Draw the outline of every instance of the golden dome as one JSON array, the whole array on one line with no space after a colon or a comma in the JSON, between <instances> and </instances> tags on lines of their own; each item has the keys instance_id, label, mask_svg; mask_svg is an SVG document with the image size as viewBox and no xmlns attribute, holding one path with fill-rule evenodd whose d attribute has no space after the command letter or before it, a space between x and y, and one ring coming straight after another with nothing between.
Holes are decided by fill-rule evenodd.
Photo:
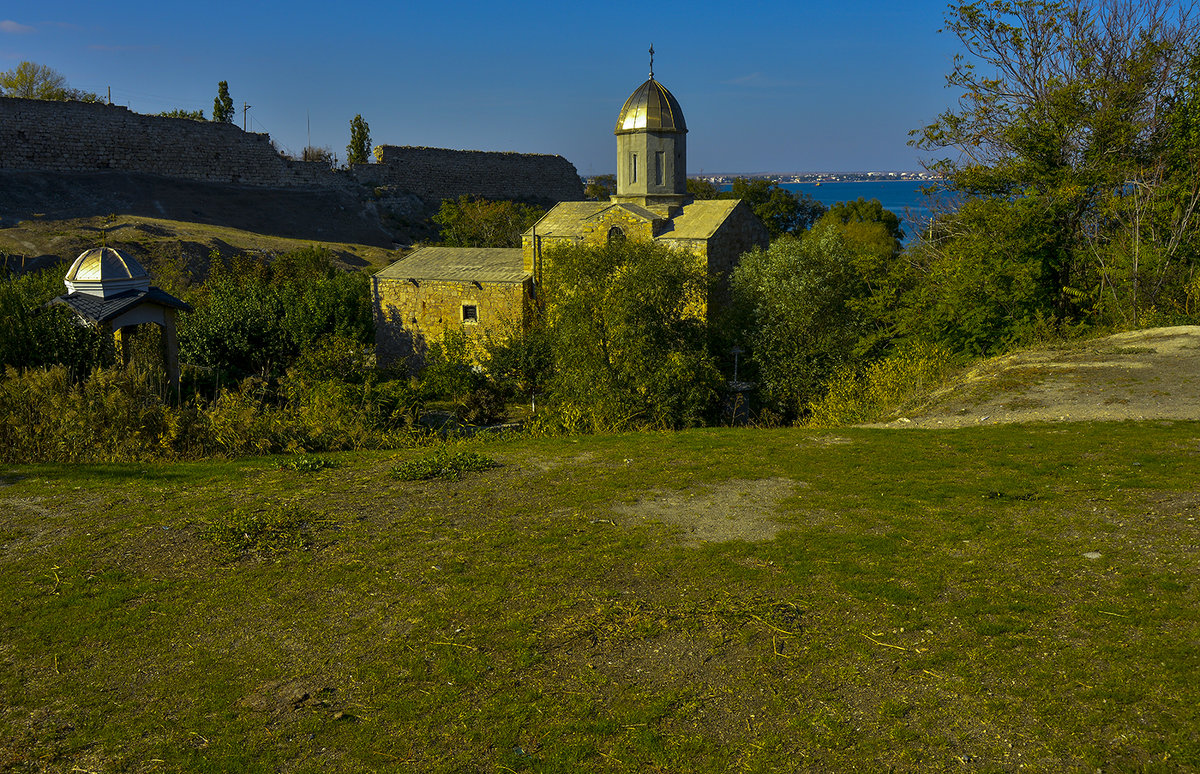
<instances>
[{"instance_id":1,"label":"golden dome","mask_svg":"<svg viewBox=\"0 0 1200 774\"><path fill-rule=\"evenodd\" d=\"M77 292L103 297L107 297L131 290L144 290L148 288L150 279L145 269L135 260L112 248L104 247L85 251L75 260L63 280L69 292Z\"/></svg>"},{"instance_id":2,"label":"golden dome","mask_svg":"<svg viewBox=\"0 0 1200 774\"><path fill-rule=\"evenodd\" d=\"M687 129L683 114L679 104L674 96L651 76L626 101L620 112L614 133L620 134L638 131L653 131L686 133Z\"/></svg>"}]
</instances>

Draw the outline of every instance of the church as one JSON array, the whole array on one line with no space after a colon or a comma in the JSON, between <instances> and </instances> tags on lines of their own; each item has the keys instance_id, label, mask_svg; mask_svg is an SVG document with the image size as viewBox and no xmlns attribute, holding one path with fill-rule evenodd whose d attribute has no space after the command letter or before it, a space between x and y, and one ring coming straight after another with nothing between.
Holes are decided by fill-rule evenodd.
<instances>
[{"instance_id":1,"label":"church","mask_svg":"<svg viewBox=\"0 0 1200 774\"><path fill-rule=\"evenodd\" d=\"M472 339L526 324L537 297L544 251L562 244L599 244L614 240L649 240L691 253L705 264L711 277L726 279L744 252L768 244L768 232L748 206L740 200L692 200L686 192L686 121L676 97L654 78L652 57L650 77L630 95L620 110L614 132L617 138L617 191L608 201L559 202L522 236L522 248L477 248L423 247L372 277L378 361L382 364L420 360L428 343L439 340L446 330L460 330Z\"/></svg>"}]
</instances>

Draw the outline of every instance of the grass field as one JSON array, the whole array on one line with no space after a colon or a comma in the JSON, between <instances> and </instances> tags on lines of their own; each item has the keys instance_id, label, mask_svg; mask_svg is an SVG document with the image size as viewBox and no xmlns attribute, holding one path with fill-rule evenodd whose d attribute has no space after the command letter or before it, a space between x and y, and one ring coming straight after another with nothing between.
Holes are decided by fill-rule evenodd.
<instances>
[{"instance_id":1,"label":"grass field","mask_svg":"<svg viewBox=\"0 0 1200 774\"><path fill-rule=\"evenodd\" d=\"M283 458L167 465L25 466L0 471L0 770L27 771L871 771L1183 771L1200 769L1200 475L1200 423L1164 422L981 427L952 431L722 429L588 438L508 438L462 447L500 463L467 467L456 477L406 481L392 473L430 450L336 455L285 467Z\"/></svg>"}]
</instances>

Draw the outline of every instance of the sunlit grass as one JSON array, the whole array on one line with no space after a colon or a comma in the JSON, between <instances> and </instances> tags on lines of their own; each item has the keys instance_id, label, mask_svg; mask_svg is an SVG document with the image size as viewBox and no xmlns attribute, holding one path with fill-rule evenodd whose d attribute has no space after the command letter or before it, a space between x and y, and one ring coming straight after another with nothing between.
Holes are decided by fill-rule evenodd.
<instances>
[{"instance_id":1,"label":"sunlit grass","mask_svg":"<svg viewBox=\"0 0 1200 774\"><path fill-rule=\"evenodd\" d=\"M426 457L430 450L342 453L311 473L281 468L282 458L170 465L25 466L0 469L0 761L17 770L322 770L524 771L939 770L967 765L980 770L1186 770L1199 766L1200 573L1194 560L1200 529L1195 469L1200 427L1189 423L1125 423L919 431L712 430L587 438L503 439L473 447L502 467L465 472L460 480L398 481L391 470ZM787 479L796 485L775 515L783 530L772 541L687 544L684 527L626 517L641 502L762 478Z\"/></svg>"}]
</instances>

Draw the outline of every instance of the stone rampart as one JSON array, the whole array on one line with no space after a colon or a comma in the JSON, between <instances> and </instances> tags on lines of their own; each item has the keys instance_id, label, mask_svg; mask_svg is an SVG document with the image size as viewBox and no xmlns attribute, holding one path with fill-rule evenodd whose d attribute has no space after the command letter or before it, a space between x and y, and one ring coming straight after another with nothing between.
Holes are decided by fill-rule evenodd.
<instances>
[{"instance_id":1,"label":"stone rampart","mask_svg":"<svg viewBox=\"0 0 1200 774\"><path fill-rule=\"evenodd\" d=\"M385 186L416 194L434 205L442 199L473 193L487 198L554 201L583 199L583 189L574 166L560 156L386 146L381 164L358 165L347 171L333 170L323 163L293 161L283 158L272 145L269 135L245 132L234 125L139 114L124 107L96 103L0 98L0 169L64 173L107 171L135 172L180 179L273 188L354 188L358 185Z\"/></svg>"},{"instance_id":2,"label":"stone rampart","mask_svg":"<svg viewBox=\"0 0 1200 774\"><path fill-rule=\"evenodd\" d=\"M574 166L563 157L555 155L444 149L425 147L383 145L379 164L357 165L352 169L362 182L375 185L391 185L433 201L469 194L495 200L538 200L546 202L583 200L583 186Z\"/></svg>"},{"instance_id":3,"label":"stone rampart","mask_svg":"<svg viewBox=\"0 0 1200 774\"><path fill-rule=\"evenodd\" d=\"M199 181L266 187L335 187L343 183L322 163L287 161L273 147L267 134L249 133L229 124L137 114L122 106L0 97L0 168L56 172L126 171Z\"/></svg>"}]
</instances>

